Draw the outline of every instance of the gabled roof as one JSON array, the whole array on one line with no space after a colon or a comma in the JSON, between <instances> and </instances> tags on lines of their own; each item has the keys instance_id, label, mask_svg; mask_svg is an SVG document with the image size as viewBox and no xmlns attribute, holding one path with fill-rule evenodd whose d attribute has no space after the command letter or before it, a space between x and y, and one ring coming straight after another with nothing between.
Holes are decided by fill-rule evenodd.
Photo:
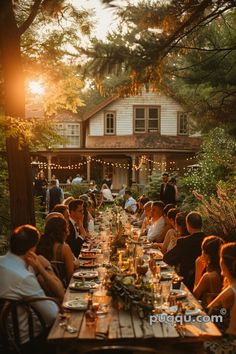
<instances>
[{"instance_id":1,"label":"gabled roof","mask_svg":"<svg viewBox=\"0 0 236 354\"><path fill-rule=\"evenodd\" d=\"M101 110L108 106L108 105L112 103L118 99L119 99L119 96L113 96L106 99L102 102L96 106L91 110L83 115L83 119L84 121L90 118L100 111Z\"/></svg>"}]
</instances>

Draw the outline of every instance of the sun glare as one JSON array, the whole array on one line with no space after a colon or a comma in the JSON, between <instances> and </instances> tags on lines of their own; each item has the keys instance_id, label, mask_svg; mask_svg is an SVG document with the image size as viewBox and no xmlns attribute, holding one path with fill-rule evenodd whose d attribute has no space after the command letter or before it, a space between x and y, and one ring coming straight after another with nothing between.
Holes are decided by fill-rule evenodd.
<instances>
[{"instance_id":1,"label":"sun glare","mask_svg":"<svg viewBox=\"0 0 236 354\"><path fill-rule=\"evenodd\" d=\"M43 95L45 91L44 87L43 87L42 83L41 83L38 81L30 81L28 85L29 89L31 93L36 94Z\"/></svg>"}]
</instances>

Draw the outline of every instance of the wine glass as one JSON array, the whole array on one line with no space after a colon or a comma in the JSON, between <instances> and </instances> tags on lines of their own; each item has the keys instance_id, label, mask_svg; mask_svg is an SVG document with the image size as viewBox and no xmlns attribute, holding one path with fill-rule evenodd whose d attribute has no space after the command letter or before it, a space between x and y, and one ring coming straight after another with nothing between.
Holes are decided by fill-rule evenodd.
<instances>
[{"instance_id":1,"label":"wine glass","mask_svg":"<svg viewBox=\"0 0 236 354\"><path fill-rule=\"evenodd\" d=\"M98 273L98 278L100 282L99 290L98 293L103 294L104 292L104 283L106 276L106 268L104 267L100 267L97 269Z\"/></svg>"},{"instance_id":2,"label":"wine glass","mask_svg":"<svg viewBox=\"0 0 236 354\"><path fill-rule=\"evenodd\" d=\"M156 261L152 256L149 261L149 266L151 271L153 275L153 278L157 281L155 282L159 282L160 280L160 275L161 277L160 270L160 266L157 265Z\"/></svg>"}]
</instances>

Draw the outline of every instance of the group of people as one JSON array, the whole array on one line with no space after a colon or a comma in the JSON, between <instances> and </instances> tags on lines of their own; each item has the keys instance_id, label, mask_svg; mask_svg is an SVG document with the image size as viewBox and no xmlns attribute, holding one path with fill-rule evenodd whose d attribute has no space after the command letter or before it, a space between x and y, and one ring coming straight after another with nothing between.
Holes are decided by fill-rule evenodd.
<instances>
[{"instance_id":1,"label":"group of people","mask_svg":"<svg viewBox=\"0 0 236 354\"><path fill-rule=\"evenodd\" d=\"M159 194L160 200L151 200L143 194L135 201L130 190L124 190L124 208L130 216L131 223L140 228L145 243L149 243L153 248L158 248L162 251L164 262L175 267L178 274L183 277L183 282L193 293L196 298L200 300L207 311L214 311L217 306L228 310L230 317L225 333L231 338L236 335L236 240L232 238L226 242L220 235L206 235L203 230L202 216L196 211L185 212L176 207L177 191L175 185L169 183L169 176L165 172ZM50 207L50 211L46 217L44 231L41 235L35 227L28 225L23 225L15 229L10 236L9 251L6 255L0 257L0 271L1 277L0 298L21 299L29 296L37 298L48 295L62 301L65 290L69 283L73 273L79 266L78 259L83 243L90 239L90 235L94 228L94 222L99 204L98 194L93 187L87 193L83 194L77 199L70 197L59 203ZM57 314L56 305L48 300L43 303L36 304L45 319L47 324L51 325ZM29 340L26 329L23 325L22 332L23 344ZM57 188L56 181L51 188ZM106 184L110 191L111 185Z\"/></svg>"},{"instance_id":2,"label":"group of people","mask_svg":"<svg viewBox=\"0 0 236 354\"><path fill-rule=\"evenodd\" d=\"M34 196L39 197L41 209L44 212L51 212L54 206L63 202L64 198L64 190L60 187L59 182L55 174L53 174L50 182L50 186L49 186L43 170L38 172L37 176L34 181ZM112 177L109 175L105 175L101 185L100 191L95 180L91 180L88 185L88 192L95 193L99 193L105 201L113 202L114 198L112 192ZM84 181L84 176L83 178L80 174L76 174L75 178L69 177L67 180L67 184L74 185L78 185Z\"/></svg>"},{"instance_id":3,"label":"group of people","mask_svg":"<svg viewBox=\"0 0 236 354\"><path fill-rule=\"evenodd\" d=\"M220 352L233 353L236 347L231 344L232 338L236 340L236 241L236 237L232 236L226 240L219 235L206 235L203 229L203 224L202 217L199 212L193 211L185 212L176 207L176 187L168 182L168 175L166 172L163 176L163 183L160 189L160 200L149 200L149 198L143 195L135 201L128 190L126 201L127 212L131 213L131 221L133 225L141 227L141 235L144 236L144 241L150 244L152 248L159 248L163 254L163 261L169 265L174 266L178 274L182 277L185 284L193 293L196 298L200 301L205 310L211 313L215 313L216 309L222 308L227 310L228 314L224 331L226 337L220 342L206 343L208 353Z\"/></svg>"},{"instance_id":4,"label":"group of people","mask_svg":"<svg viewBox=\"0 0 236 354\"><path fill-rule=\"evenodd\" d=\"M0 257L0 272L1 276L0 299L5 299L18 300L28 298L42 299L42 297L49 296L57 299L57 301L62 302L66 289L75 270L79 267L79 263L78 259L83 243L89 240L94 229L94 221L97 211L97 204L96 193L89 192L82 195L77 199L70 197L64 200L64 203L56 205L46 217L44 230L42 234L33 226L29 225L23 225L15 229L10 236L9 243L9 250L5 255ZM51 326L57 315L58 309L56 304L49 300L35 302L34 306L41 315L48 326ZM29 335L25 313L18 313L20 326L20 335L23 346L28 344L29 340ZM35 334L40 336L40 326L36 319L36 329Z\"/></svg>"}]
</instances>

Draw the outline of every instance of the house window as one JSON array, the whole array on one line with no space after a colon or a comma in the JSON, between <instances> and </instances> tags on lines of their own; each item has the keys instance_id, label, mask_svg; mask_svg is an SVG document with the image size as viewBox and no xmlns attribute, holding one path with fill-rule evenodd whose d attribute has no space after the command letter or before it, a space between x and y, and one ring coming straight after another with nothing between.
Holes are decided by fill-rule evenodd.
<instances>
[{"instance_id":1,"label":"house window","mask_svg":"<svg viewBox=\"0 0 236 354\"><path fill-rule=\"evenodd\" d=\"M61 144L56 144L55 147L62 148L76 147L80 147L80 124L78 123L56 123L54 126L57 133L59 135L64 138L65 138L65 143Z\"/></svg>"},{"instance_id":2,"label":"house window","mask_svg":"<svg viewBox=\"0 0 236 354\"><path fill-rule=\"evenodd\" d=\"M67 147L80 147L80 124L79 124L73 123L75 124L67 124L66 139L67 137Z\"/></svg>"},{"instance_id":3,"label":"house window","mask_svg":"<svg viewBox=\"0 0 236 354\"><path fill-rule=\"evenodd\" d=\"M134 132L137 133L153 132L157 132L159 131L160 111L160 107L158 106L145 106L141 107L134 107Z\"/></svg>"},{"instance_id":4,"label":"house window","mask_svg":"<svg viewBox=\"0 0 236 354\"><path fill-rule=\"evenodd\" d=\"M105 115L105 134L108 135L114 135L115 133L116 119L115 112L106 112Z\"/></svg>"},{"instance_id":5,"label":"house window","mask_svg":"<svg viewBox=\"0 0 236 354\"><path fill-rule=\"evenodd\" d=\"M178 135L188 135L189 132L188 119L187 113L182 112L178 112Z\"/></svg>"}]
</instances>

